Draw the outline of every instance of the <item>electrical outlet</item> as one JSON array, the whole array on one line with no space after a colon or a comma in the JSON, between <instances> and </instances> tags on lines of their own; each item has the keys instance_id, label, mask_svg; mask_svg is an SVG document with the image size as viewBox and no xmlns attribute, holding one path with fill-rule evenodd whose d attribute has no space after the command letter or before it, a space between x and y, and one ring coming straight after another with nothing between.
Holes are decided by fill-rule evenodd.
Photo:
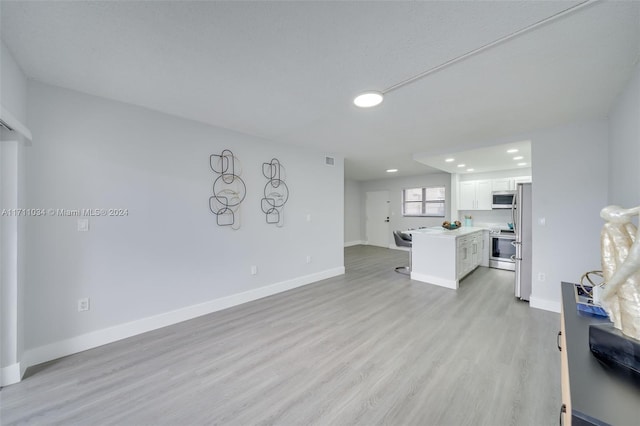
<instances>
[{"instance_id":1,"label":"electrical outlet","mask_svg":"<svg viewBox=\"0 0 640 426\"><path fill-rule=\"evenodd\" d=\"M257 275L258 271L257 273L257 267L256 265L252 265L251 268L251 275Z\"/></svg>"},{"instance_id":2,"label":"electrical outlet","mask_svg":"<svg viewBox=\"0 0 640 426\"><path fill-rule=\"evenodd\" d=\"M544 273L538 273L538 281L543 282L546 280L546 274Z\"/></svg>"},{"instance_id":3,"label":"electrical outlet","mask_svg":"<svg viewBox=\"0 0 640 426\"><path fill-rule=\"evenodd\" d=\"M78 312L86 311L90 310L90 299L88 298L80 298L82 299L78 299L77 306Z\"/></svg>"},{"instance_id":4,"label":"electrical outlet","mask_svg":"<svg viewBox=\"0 0 640 426\"><path fill-rule=\"evenodd\" d=\"M308 263L308 264L312 262L312 257L309 255L307 255L306 258L306 263Z\"/></svg>"}]
</instances>

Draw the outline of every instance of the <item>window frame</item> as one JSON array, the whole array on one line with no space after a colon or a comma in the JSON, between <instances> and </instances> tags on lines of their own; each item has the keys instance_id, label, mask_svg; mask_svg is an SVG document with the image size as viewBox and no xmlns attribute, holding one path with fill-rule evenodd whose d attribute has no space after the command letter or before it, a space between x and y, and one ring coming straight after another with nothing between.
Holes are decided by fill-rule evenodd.
<instances>
[{"instance_id":1,"label":"window frame","mask_svg":"<svg viewBox=\"0 0 640 426\"><path fill-rule=\"evenodd\" d=\"M402 188L402 213L403 217L446 217L446 185L434 185L432 186ZM443 190L445 194L442 199L427 199L427 189L434 189L434 188ZM417 201L410 200L406 200L406 192L409 190L416 190L421 189L421 200ZM442 214L426 214L426 207L430 204L442 204ZM408 204L414 205L419 203L421 214L406 214Z\"/></svg>"}]
</instances>

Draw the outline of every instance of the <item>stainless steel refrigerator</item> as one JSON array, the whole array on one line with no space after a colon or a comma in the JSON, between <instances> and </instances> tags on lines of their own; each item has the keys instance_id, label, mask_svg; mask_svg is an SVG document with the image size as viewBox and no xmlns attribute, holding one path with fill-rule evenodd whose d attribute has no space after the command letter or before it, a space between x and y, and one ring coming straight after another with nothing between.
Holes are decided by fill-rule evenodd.
<instances>
[{"instance_id":1,"label":"stainless steel refrigerator","mask_svg":"<svg viewBox=\"0 0 640 426\"><path fill-rule=\"evenodd\" d=\"M515 261L515 296L520 299L527 301L530 299L532 283L532 183L519 183L517 186L517 191L513 201L512 212L515 234L515 239L514 244L516 248Z\"/></svg>"}]
</instances>

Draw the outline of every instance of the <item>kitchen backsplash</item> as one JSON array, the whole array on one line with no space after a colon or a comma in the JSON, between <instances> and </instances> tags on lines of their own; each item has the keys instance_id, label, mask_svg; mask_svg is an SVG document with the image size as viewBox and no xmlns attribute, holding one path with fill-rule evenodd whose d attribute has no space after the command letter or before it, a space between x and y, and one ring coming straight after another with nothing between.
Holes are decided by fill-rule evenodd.
<instances>
[{"instance_id":1,"label":"kitchen backsplash","mask_svg":"<svg viewBox=\"0 0 640 426\"><path fill-rule=\"evenodd\" d=\"M464 210L459 211L459 216L458 220L464 223L465 216L471 216L474 224L495 224L500 223L505 225L510 222L512 222L511 211L510 209L500 209L496 210L490 210L484 211L484 210L462 211Z\"/></svg>"}]
</instances>

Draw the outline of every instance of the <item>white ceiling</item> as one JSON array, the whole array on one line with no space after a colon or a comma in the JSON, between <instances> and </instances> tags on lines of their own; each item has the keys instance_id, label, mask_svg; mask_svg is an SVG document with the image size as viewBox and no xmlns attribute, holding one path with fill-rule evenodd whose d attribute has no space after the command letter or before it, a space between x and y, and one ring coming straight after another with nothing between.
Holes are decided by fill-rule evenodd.
<instances>
[{"instance_id":1,"label":"white ceiling","mask_svg":"<svg viewBox=\"0 0 640 426\"><path fill-rule=\"evenodd\" d=\"M416 161L434 168L450 173L466 174L471 173L479 173L503 170L523 169L528 171L532 167L531 160L531 140L525 140L516 142L491 146L458 152L447 152L446 154L432 155L417 154L413 157Z\"/></svg>"},{"instance_id":2,"label":"white ceiling","mask_svg":"<svg viewBox=\"0 0 640 426\"><path fill-rule=\"evenodd\" d=\"M629 77L640 52L640 2L598 2L388 94L382 106L364 111L352 105L352 97L363 90L383 89L533 23L577 3L564 1L438 2L170 2L16 2L3 0L0 4L2 38L28 76L36 80L142 106L285 143L301 145L346 156L346 177L362 180L386 177L387 168L399 168L398 176L429 172L433 169L411 159L415 153L441 152L449 147L467 146L575 120L606 116L613 101Z\"/></svg>"}]
</instances>

